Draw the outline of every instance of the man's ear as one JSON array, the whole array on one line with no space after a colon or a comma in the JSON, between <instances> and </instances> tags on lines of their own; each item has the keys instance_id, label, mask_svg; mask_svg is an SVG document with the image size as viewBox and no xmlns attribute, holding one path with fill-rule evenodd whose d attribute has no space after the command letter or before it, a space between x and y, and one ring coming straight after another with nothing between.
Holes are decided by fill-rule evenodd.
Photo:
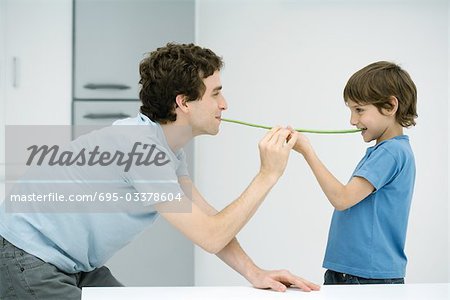
<instances>
[{"instance_id":1,"label":"man's ear","mask_svg":"<svg viewBox=\"0 0 450 300\"><path fill-rule=\"evenodd\" d=\"M187 105L186 104L186 99L185 95L180 94L176 96L176 101L177 107L183 111L185 113L189 111L189 109Z\"/></svg>"},{"instance_id":2,"label":"man's ear","mask_svg":"<svg viewBox=\"0 0 450 300\"><path fill-rule=\"evenodd\" d=\"M391 108L387 109L385 109L386 114L389 115L395 115L398 109L398 100L395 96L391 96L389 99L389 103L391 104Z\"/></svg>"}]
</instances>

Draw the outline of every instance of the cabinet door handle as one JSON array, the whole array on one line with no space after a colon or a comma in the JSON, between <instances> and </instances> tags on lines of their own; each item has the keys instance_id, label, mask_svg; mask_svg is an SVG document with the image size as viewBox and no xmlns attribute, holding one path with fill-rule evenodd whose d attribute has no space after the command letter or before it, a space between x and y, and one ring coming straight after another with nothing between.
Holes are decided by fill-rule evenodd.
<instances>
[{"instance_id":1,"label":"cabinet door handle","mask_svg":"<svg viewBox=\"0 0 450 300\"><path fill-rule=\"evenodd\" d=\"M83 86L84 88L93 90L100 89L119 90L123 90L130 89L130 86L121 84L100 84L88 83Z\"/></svg>"},{"instance_id":2,"label":"cabinet door handle","mask_svg":"<svg viewBox=\"0 0 450 300\"><path fill-rule=\"evenodd\" d=\"M88 119L118 119L130 117L130 115L123 113L91 113L84 115L83 118Z\"/></svg>"},{"instance_id":3,"label":"cabinet door handle","mask_svg":"<svg viewBox=\"0 0 450 300\"><path fill-rule=\"evenodd\" d=\"M19 65L18 59L17 57L13 57L12 62L12 84L14 88L18 88L18 63Z\"/></svg>"}]
</instances>

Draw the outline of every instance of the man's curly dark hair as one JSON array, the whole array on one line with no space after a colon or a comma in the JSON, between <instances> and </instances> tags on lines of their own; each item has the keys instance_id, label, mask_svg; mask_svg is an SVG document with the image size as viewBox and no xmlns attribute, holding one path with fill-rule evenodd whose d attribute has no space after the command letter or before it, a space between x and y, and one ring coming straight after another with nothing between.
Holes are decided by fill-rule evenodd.
<instances>
[{"instance_id":1,"label":"man's curly dark hair","mask_svg":"<svg viewBox=\"0 0 450 300\"><path fill-rule=\"evenodd\" d=\"M141 112L155 122L163 124L169 123L176 120L176 115L175 111L176 105L176 96L181 94L185 96L186 101L193 101L200 100L204 93L206 88L202 79L209 77L216 71L220 71L223 66L222 58L209 49L200 47L193 44L180 44L168 43L165 47L161 47L152 52L141 61L139 69L141 78L139 82L141 85L139 96L142 103Z\"/></svg>"}]
</instances>

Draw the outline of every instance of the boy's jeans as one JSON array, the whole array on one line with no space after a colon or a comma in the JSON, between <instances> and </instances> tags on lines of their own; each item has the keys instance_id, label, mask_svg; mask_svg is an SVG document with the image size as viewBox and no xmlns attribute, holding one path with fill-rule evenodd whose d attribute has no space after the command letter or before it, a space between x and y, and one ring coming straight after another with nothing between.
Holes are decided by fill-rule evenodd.
<instances>
[{"instance_id":1,"label":"boy's jeans","mask_svg":"<svg viewBox=\"0 0 450 300\"><path fill-rule=\"evenodd\" d=\"M347 285L356 284L404 284L404 278L386 279L369 279L356 276L337 272L330 270L326 270L324 277L324 285L334 285L343 284Z\"/></svg>"},{"instance_id":2,"label":"boy's jeans","mask_svg":"<svg viewBox=\"0 0 450 300\"><path fill-rule=\"evenodd\" d=\"M32 299L59 300L65 299L74 300L81 300L81 288L89 286L123 286L113 277L108 268L102 267L89 272L82 272L74 274L68 274L61 271L54 266L16 247L0 236L0 299L5 300L15 299L22 300Z\"/></svg>"}]
</instances>

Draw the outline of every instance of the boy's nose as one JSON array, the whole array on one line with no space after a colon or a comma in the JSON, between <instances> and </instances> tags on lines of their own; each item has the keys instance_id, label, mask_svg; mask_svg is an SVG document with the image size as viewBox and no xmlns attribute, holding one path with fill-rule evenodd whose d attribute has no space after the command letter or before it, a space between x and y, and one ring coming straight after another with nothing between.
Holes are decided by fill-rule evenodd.
<instances>
[{"instance_id":1,"label":"boy's nose","mask_svg":"<svg viewBox=\"0 0 450 300\"><path fill-rule=\"evenodd\" d=\"M357 118L352 114L351 118L350 119L350 123L352 126L356 126L358 122Z\"/></svg>"}]
</instances>

